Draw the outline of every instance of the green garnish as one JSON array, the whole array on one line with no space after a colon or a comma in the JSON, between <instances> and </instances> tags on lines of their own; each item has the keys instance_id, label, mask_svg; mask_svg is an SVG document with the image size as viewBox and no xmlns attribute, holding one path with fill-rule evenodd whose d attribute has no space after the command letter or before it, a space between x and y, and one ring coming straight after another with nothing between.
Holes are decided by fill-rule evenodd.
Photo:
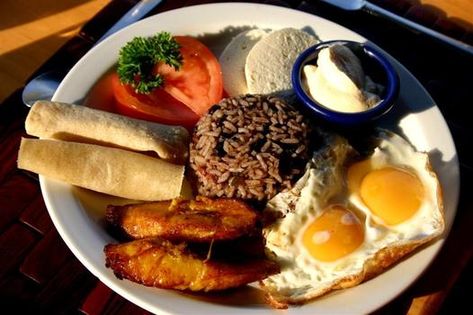
<instances>
[{"instance_id":1,"label":"green garnish","mask_svg":"<svg viewBox=\"0 0 473 315\"><path fill-rule=\"evenodd\" d=\"M121 82L130 85L134 88L136 93L147 94L151 92L154 88L164 85L164 78L159 74L152 73L156 63L163 62L177 70L182 66L182 57L180 51L180 46L170 33L166 32L162 32L150 37L136 37L120 49L119 56L117 73Z\"/></svg>"}]
</instances>

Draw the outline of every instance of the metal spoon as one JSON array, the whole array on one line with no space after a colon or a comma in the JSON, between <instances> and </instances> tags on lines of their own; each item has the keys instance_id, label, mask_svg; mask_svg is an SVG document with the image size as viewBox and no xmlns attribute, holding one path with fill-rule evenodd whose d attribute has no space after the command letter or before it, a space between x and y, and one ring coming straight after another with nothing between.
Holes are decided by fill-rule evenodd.
<instances>
[{"instance_id":1,"label":"metal spoon","mask_svg":"<svg viewBox=\"0 0 473 315\"><path fill-rule=\"evenodd\" d=\"M382 16L411 29L428 35L466 52L473 54L473 46L470 45L443 34L393 13L367 1L363 0L321 0L345 10L363 10L376 15Z\"/></svg>"},{"instance_id":2,"label":"metal spoon","mask_svg":"<svg viewBox=\"0 0 473 315\"><path fill-rule=\"evenodd\" d=\"M66 69L59 69L51 71L45 72L31 80L24 88L22 94L23 103L30 108L37 100L51 100L51 99L68 70ZM155 7L163 1L161 0L142 0L134 6L118 21L96 42L94 46L96 45L112 34L125 27L139 20Z\"/></svg>"}]
</instances>

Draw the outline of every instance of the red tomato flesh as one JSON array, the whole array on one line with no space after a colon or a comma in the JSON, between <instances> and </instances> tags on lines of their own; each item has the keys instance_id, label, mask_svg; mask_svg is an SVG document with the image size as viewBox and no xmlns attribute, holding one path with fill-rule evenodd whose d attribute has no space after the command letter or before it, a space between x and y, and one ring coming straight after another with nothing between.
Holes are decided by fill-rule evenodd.
<instances>
[{"instance_id":1,"label":"red tomato flesh","mask_svg":"<svg viewBox=\"0 0 473 315\"><path fill-rule=\"evenodd\" d=\"M159 88L155 89L149 94L136 94L131 86L122 84L119 79L117 74L113 72L111 81L115 98L115 108L118 113L131 117L158 122L166 124L176 125L180 125L190 129L197 123L199 116L192 111L184 104L176 99L164 90Z\"/></svg>"},{"instance_id":2,"label":"red tomato flesh","mask_svg":"<svg viewBox=\"0 0 473 315\"><path fill-rule=\"evenodd\" d=\"M177 71L165 64L158 64L155 71L164 76L164 90L186 105L200 116L204 115L211 106L217 103L222 99L223 87L223 82L220 64L211 51L203 44L199 41L191 37L185 36L175 36L176 41L181 45L181 54L183 58L183 63L181 68Z\"/></svg>"},{"instance_id":3,"label":"red tomato flesh","mask_svg":"<svg viewBox=\"0 0 473 315\"><path fill-rule=\"evenodd\" d=\"M180 49L183 60L181 68L177 71L165 64L156 64L155 71L164 77L164 87L155 89L149 94L137 94L132 87L121 83L116 73L112 74L111 82L116 105L116 111L121 114L137 118L154 121L166 124L181 125L190 129L194 126L200 117L206 113L208 109L222 99L223 91L223 82L220 65L211 51L199 41L191 37L183 36L175 36L176 41L181 45Z\"/></svg>"}]
</instances>

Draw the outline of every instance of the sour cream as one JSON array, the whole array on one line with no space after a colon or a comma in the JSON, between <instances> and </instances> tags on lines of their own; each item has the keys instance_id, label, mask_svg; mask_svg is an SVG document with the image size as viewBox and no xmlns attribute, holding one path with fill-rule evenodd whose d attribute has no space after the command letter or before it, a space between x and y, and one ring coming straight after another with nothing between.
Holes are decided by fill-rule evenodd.
<instances>
[{"instance_id":1,"label":"sour cream","mask_svg":"<svg viewBox=\"0 0 473 315\"><path fill-rule=\"evenodd\" d=\"M313 99L324 106L330 109L341 112L360 112L368 109L380 102L379 93L382 91L383 87L373 82L370 77L365 75L359 58L347 47L343 45L334 45L323 49L318 53L317 65L306 64L303 68L303 79L306 90Z\"/></svg>"}]
</instances>

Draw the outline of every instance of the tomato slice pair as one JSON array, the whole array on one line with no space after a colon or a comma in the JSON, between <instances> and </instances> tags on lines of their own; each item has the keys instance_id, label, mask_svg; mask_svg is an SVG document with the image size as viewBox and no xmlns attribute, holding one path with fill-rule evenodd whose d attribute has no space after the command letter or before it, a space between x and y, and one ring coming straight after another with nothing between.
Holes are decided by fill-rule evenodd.
<instances>
[{"instance_id":1,"label":"tomato slice pair","mask_svg":"<svg viewBox=\"0 0 473 315\"><path fill-rule=\"evenodd\" d=\"M223 83L220 65L211 51L199 41L191 37L185 36L175 36L176 41L180 44L183 61L182 67L177 71L165 64L158 64L154 69L164 77L164 88L156 88L149 94L137 94L130 86L122 84L116 74L112 79L113 90L116 101L116 110L120 113L128 116L155 121L168 124L181 125L192 128L200 117L205 114L210 107L221 100L223 91Z\"/></svg>"},{"instance_id":2,"label":"tomato slice pair","mask_svg":"<svg viewBox=\"0 0 473 315\"><path fill-rule=\"evenodd\" d=\"M168 124L175 125L180 125L190 129L197 123L199 116L191 110L184 104L162 89L158 88L153 90L150 94L137 94L132 87L121 83L117 74L115 72L112 76L112 83L115 99L115 109L118 113L126 116Z\"/></svg>"}]
</instances>

